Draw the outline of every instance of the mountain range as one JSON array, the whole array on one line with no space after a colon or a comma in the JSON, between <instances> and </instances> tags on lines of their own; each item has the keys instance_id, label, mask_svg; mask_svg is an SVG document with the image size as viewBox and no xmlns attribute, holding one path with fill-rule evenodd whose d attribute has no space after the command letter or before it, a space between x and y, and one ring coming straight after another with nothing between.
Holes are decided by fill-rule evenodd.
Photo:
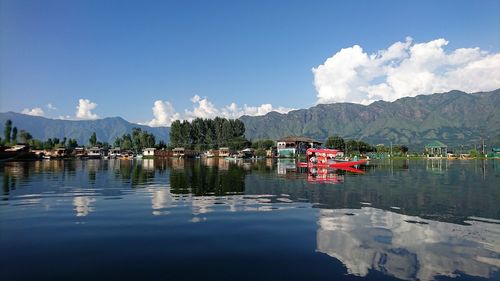
<instances>
[{"instance_id":1,"label":"mountain range","mask_svg":"<svg viewBox=\"0 0 500 281\"><path fill-rule=\"evenodd\" d=\"M452 147L478 145L484 138L485 144L500 146L500 89L489 92L469 93L455 91L402 98L392 102L378 101L368 105L348 103L320 104L308 109L295 110L285 114L271 112L263 116L243 116L239 118L245 125L247 138L251 140L266 139L277 139L290 135L301 135L314 138L324 142L328 136L339 135L346 139L360 140L373 144L404 144L413 149L421 148L430 141L438 140ZM163 140L168 143L170 127L152 127L131 123L120 117L113 117L95 120L57 120L11 112L0 113L0 128L2 132L6 120L10 119L19 130L23 129L31 133L34 138L45 140L49 138L76 138L79 144L87 144L92 132L96 132L98 140L112 144L117 137L131 132L134 126L155 134L157 142Z\"/></svg>"},{"instance_id":2,"label":"mountain range","mask_svg":"<svg viewBox=\"0 0 500 281\"><path fill-rule=\"evenodd\" d=\"M97 140L103 142L113 143L117 137L121 137L123 134L132 132L132 128L136 127L154 134L157 142L162 140L168 143L170 127L152 127L131 123L120 117L112 117L94 120L60 120L28 115L12 112L6 113L0 113L0 129L2 133L1 137L3 137L3 133L5 121L10 119L15 127L17 127L19 132L22 129L30 132L35 139L46 140L49 138L58 138L62 140L64 137L76 139L79 144L84 145L88 144L91 134L96 131Z\"/></svg>"},{"instance_id":3,"label":"mountain range","mask_svg":"<svg viewBox=\"0 0 500 281\"><path fill-rule=\"evenodd\" d=\"M292 111L286 114L271 112L264 116L243 116L239 118L245 123L246 135L249 139L276 139L289 135L302 135L314 138L320 141L325 141L328 136L339 135L346 139L360 140L373 144L404 144L414 149L422 148L428 142L438 140L450 146L470 146L477 145L484 139L487 145L500 145L500 89L489 92L469 93L458 91L402 98L392 102L378 101L366 106L358 104L346 103L320 104L310 108Z\"/></svg>"}]
</instances>

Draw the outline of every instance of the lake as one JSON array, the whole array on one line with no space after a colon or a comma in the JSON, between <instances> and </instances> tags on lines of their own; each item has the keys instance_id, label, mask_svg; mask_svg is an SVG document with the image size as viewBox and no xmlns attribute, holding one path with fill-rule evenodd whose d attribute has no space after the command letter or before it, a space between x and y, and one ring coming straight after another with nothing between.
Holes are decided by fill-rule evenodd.
<instances>
[{"instance_id":1,"label":"lake","mask_svg":"<svg viewBox=\"0 0 500 281\"><path fill-rule=\"evenodd\" d=\"M9 162L0 164L3 191L0 204L0 278L7 281L16 280L500 280L500 162L493 160L429 160L373 161L357 170L325 170L311 171L297 167L292 160L231 161L212 158L208 159L128 160L49 160L29 162Z\"/></svg>"}]
</instances>

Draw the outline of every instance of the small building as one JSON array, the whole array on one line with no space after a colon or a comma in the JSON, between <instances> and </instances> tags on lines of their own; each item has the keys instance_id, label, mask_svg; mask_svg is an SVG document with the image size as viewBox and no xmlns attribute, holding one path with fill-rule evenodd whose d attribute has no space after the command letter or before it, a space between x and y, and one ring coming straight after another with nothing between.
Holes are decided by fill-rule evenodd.
<instances>
[{"instance_id":1,"label":"small building","mask_svg":"<svg viewBox=\"0 0 500 281\"><path fill-rule=\"evenodd\" d=\"M500 148L492 148L492 154L493 154L492 156L496 158L499 158L500 156Z\"/></svg>"},{"instance_id":2,"label":"small building","mask_svg":"<svg viewBox=\"0 0 500 281\"><path fill-rule=\"evenodd\" d=\"M111 149L110 149L109 153L109 157L112 158L119 158L121 155L121 149L120 147L116 147Z\"/></svg>"},{"instance_id":3,"label":"small building","mask_svg":"<svg viewBox=\"0 0 500 281\"><path fill-rule=\"evenodd\" d=\"M255 150L251 148L247 148L242 150L238 153L238 157L245 158L253 158L255 155Z\"/></svg>"},{"instance_id":4,"label":"small building","mask_svg":"<svg viewBox=\"0 0 500 281\"><path fill-rule=\"evenodd\" d=\"M230 151L229 147L223 147L219 148L218 156L221 157L229 157L230 155Z\"/></svg>"},{"instance_id":5,"label":"small building","mask_svg":"<svg viewBox=\"0 0 500 281\"><path fill-rule=\"evenodd\" d=\"M173 151L171 150L162 149L158 149L154 151L154 157L157 158L168 158L173 156Z\"/></svg>"},{"instance_id":6,"label":"small building","mask_svg":"<svg viewBox=\"0 0 500 281\"><path fill-rule=\"evenodd\" d=\"M292 158L298 156L296 155L304 154L308 148L318 148L322 143L311 138L306 137L302 136L288 136L277 141L277 153L278 157Z\"/></svg>"},{"instance_id":7,"label":"small building","mask_svg":"<svg viewBox=\"0 0 500 281\"><path fill-rule=\"evenodd\" d=\"M273 158L277 156L277 148L275 147L273 147L267 150L266 151L266 158Z\"/></svg>"},{"instance_id":8,"label":"small building","mask_svg":"<svg viewBox=\"0 0 500 281\"><path fill-rule=\"evenodd\" d=\"M447 147L446 145L439 141L435 140L426 145L425 146L425 153L426 153L428 157L447 157L448 152Z\"/></svg>"},{"instance_id":9,"label":"small building","mask_svg":"<svg viewBox=\"0 0 500 281\"><path fill-rule=\"evenodd\" d=\"M86 151L84 147L77 147L75 148L74 148L73 152L76 158L77 157L85 157L86 155Z\"/></svg>"},{"instance_id":10,"label":"small building","mask_svg":"<svg viewBox=\"0 0 500 281\"><path fill-rule=\"evenodd\" d=\"M182 147L177 147L179 148L175 148L172 150L173 152L172 156L175 157L184 157L185 155L185 149Z\"/></svg>"},{"instance_id":11,"label":"small building","mask_svg":"<svg viewBox=\"0 0 500 281\"><path fill-rule=\"evenodd\" d=\"M104 154L104 150L99 147L92 147L88 149L87 154L88 157L91 158L97 159L102 157Z\"/></svg>"},{"instance_id":12,"label":"small building","mask_svg":"<svg viewBox=\"0 0 500 281\"><path fill-rule=\"evenodd\" d=\"M143 157L145 157L154 158L155 154L155 150L157 149L154 148L144 148L143 151Z\"/></svg>"},{"instance_id":13,"label":"small building","mask_svg":"<svg viewBox=\"0 0 500 281\"><path fill-rule=\"evenodd\" d=\"M58 148L54 151L55 157L67 157L69 154L69 150L63 147L59 147L61 148Z\"/></svg>"}]
</instances>

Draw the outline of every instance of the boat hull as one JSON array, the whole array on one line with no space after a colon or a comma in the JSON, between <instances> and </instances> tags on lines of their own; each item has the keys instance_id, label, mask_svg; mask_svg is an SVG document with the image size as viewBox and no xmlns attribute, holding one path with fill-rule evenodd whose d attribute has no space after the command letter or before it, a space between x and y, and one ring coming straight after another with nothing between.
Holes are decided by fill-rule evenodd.
<instances>
[{"instance_id":1,"label":"boat hull","mask_svg":"<svg viewBox=\"0 0 500 281\"><path fill-rule=\"evenodd\" d=\"M297 165L300 167L328 167L332 168L343 167L350 167L366 163L369 160L365 159L361 159L363 160L353 161L340 162L332 163L315 163L317 164L311 163L301 162Z\"/></svg>"}]
</instances>

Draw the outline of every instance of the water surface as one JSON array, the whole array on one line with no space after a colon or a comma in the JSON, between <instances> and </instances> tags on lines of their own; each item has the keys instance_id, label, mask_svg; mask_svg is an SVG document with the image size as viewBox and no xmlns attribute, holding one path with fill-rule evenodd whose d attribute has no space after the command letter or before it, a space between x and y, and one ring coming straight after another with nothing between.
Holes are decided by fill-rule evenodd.
<instances>
[{"instance_id":1,"label":"water surface","mask_svg":"<svg viewBox=\"0 0 500 281\"><path fill-rule=\"evenodd\" d=\"M0 164L3 191L0 203L0 265L2 280L377 280L500 280L500 162L491 161L389 161L373 162L357 171L331 170L310 171L296 168L294 161L227 161L222 159L190 160L144 160L137 161L111 160L12 162Z\"/></svg>"}]
</instances>

